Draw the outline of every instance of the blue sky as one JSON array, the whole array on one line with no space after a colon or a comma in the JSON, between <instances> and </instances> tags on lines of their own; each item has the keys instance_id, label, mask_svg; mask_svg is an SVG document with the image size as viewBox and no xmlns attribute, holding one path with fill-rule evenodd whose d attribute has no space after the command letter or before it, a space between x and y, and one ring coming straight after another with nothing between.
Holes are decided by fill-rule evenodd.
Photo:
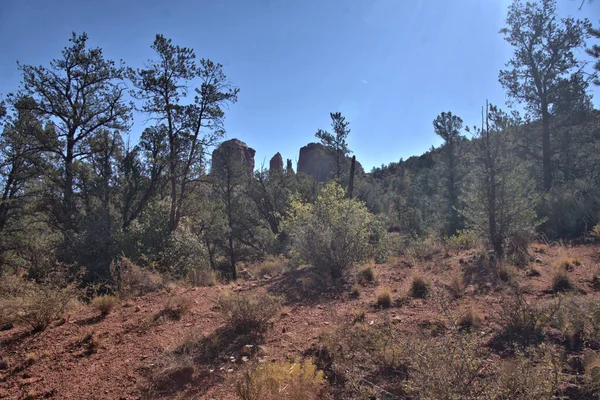
<instances>
[{"instance_id":1,"label":"blue sky","mask_svg":"<svg viewBox=\"0 0 600 400\"><path fill-rule=\"evenodd\" d=\"M498 32L503 25L509 0L212 0L168 1L0 0L0 95L16 90L20 79L15 62L45 65L60 54L72 31L88 33L91 45L103 47L106 57L125 60L128 65L137 67L153 56L150 47L156 33L162 33L179 45L194 48L198 56L222 63L229 80L240 88L239 101L227 111L227 138L239 138L257 150L256 163L258 167L278 151L295 162L300 147L315 140L314 133L320 128L330 128L329 111L341 111L351 123L350 146L365 169L420 154L440 142L432 131L432 120L442 111L452 111L472 126L480 120L481 106L488 99L495 104L504 105L506 95L497 80L498 71L511 56L511 50ZM596 25L600 19L600 0L586 6L578 12L579 1L559 0L559 14L590 18ZM138 118L129 135L134 142L143 128L143 118Z\"/></svg>"}]
</instances>

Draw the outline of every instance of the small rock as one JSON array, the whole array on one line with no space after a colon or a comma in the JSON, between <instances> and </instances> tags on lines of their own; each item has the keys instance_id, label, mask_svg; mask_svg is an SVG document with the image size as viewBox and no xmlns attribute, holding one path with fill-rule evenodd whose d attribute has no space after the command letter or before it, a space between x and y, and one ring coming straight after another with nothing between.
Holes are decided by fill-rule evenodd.
<instances>
[{"instance_id":1,"label":"small rock","mask_svg":"<svg viewBox=\"0 0 600 400\"><path fill-rule=\"evenodd\" d=\"M241 358L242 362L248 362L249 358L246 356L242 356Z\"/></svg>"},{"instance_id":2,"label":"small rock","mask_svg":"<svg viewBox=\"0 0 600 400\"><path fill-rule=\"evenodd\" d=\"M141 311L141 307L138 305L136 305L135 308L135 312L139 312Z\"/></svg>"}]
</instances>

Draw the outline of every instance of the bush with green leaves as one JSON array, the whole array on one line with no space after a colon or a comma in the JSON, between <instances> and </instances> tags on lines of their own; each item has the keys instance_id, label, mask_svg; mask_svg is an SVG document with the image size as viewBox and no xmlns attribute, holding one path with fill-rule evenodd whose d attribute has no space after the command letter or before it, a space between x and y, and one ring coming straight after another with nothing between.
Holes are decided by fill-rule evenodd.
<instances>
[{"instance_id":1,"label":"bush with green leaves","mask_svg":"<svg viewBox=\"0 0 600 400\"><path fill-rule=\"evenodd\" d=\"M341 277L344 271L354 264L365 259L369 254L370 247L369 242L373 227L374 219L362 202L355 199L346 198L344 189L335 182L331 182L324 187L319 194L314 204L304 203L297 199L293 199L284 226L286 231L289 235L293 255L324 272L329 273L333 279Z\"/></svg>"},{"instance_id":2,"label":"bush with green leaves","mask_svg":"<svg viewBox=\"0 0 600 400\"><path fill-rule=\"evenodd\" d=\"M161 269L177 278L189 279L195 284L201 282L194 282L194 277L203 276L202 271L210 271L210 263L207 249L205 245L193 231L190 225L187 221L183 220L175 231L171 233L165 247L159 256L160 260Z\"/></svg>"}]
</instances>

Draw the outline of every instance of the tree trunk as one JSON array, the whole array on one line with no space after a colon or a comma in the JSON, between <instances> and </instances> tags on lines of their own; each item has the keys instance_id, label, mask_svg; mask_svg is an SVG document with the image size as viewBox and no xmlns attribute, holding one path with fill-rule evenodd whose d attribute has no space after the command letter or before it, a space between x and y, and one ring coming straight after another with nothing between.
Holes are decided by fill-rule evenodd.
<instances>
[{"instance_id":1,"label":"tree trunk","mask_svg":"<svg viewBox=\"0 0 600 400\"><path fill-rule=\"evenodd\" d=\"M551 154L550 131L550 116L547 104L542 104L542 123L543 127L542 132L542 141L543 163L543 176L544 190L549 191L552 186L552 167Z\"/></svg>"},{"instance_id":2,"label":"tree trunk","mask_svg":"<svg viewBox=\"0 0 600 400\"><path fill-rule=\"evenodd\" d=\"M353 198L354 181L355 173L355 166L356 158L357 157L353 156L351 162L350 175L349 179L348 192L348 198L351 199Z\"/></svg>"}]
</instances>

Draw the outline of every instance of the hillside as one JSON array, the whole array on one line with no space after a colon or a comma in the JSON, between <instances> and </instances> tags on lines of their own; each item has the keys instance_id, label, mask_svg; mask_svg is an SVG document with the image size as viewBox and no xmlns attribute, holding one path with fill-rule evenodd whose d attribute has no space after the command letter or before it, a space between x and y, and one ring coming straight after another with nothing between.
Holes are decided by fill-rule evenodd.
<instances>
[{"instance_id":1,"label":"hillside","mask_svg":"<svg viewBox=\"0 0 600 400\"><path fill-rule=\"evenodd\" d=\"M327 365L327 350L323 335L347 326L370 328L388 326L396 333L439 343L453 335L455 323L469 309L482 318L473 333L487 363L498 364L512 357L499 338L506 323L502 318L508 296L514 298L511 287L519 287L527 304L533 307L551 303L560 296L551 291L553 275L558 262L573 262L569 275L574 287L562 302L563 310L572 301L600 306L600 292L595 284L600 266L600 245L568 246L534 244L530 250L533 256L531 267L509 271L503 281L489 269L477 262L475 251L452 251L432 247L430 260L418 260L410 255L396 257L386 264L372 265L376 276L375 282L362 284L359 298L350 297L350 288L357 277L353 274L345 285L323 289L310 269L287 271L272 277L243 279L234 285L189 288L172 285L155 293L124 300L103 320L91 306L82 305L72 308L66 316L41 333L30 334L26 326L19 325L0 333L0 398L110 399L176 398L235 399L235 383L253 364L280 362L312 357L319 368L324 368L328 381L320 398L355 398L350 386L335 376L332 365ZM224 336L222 323L214 309L215 299L225 291L282 295L286 298L283 311L278 314L262 340L256 343ZM568 327L562 332L549 320L544 323L541 341L565 354L560 364L569 381L561 386L562 393L568 393L569 384L582 384L582 355L600 345L600 337L595 331L580 344L569 342ZM369 368L374 368L363 355L363 349L356 348L356 357L347 365L361 366L363 385L370 386L377 398L401 398L400 374L377 374L369 378ZM192 365L165 368L169 354L185 341L199 350ZM429 285L429 296L424 299L411 298L409 294L412 277L420 273ZM390 308L380 308L375 305L376 292L382 288L390 288L393 302ZM179 321L163 311L173 308L174 303L186 308ZM456 297L445 297L456 290L456 273L464 279L464 285ZM258 351L248 351L248 344L261 345ZM533 267L540 272L538 276L531 272ZM415 354L402 354L408 359Z\"/></svg>"}]
</instances>

